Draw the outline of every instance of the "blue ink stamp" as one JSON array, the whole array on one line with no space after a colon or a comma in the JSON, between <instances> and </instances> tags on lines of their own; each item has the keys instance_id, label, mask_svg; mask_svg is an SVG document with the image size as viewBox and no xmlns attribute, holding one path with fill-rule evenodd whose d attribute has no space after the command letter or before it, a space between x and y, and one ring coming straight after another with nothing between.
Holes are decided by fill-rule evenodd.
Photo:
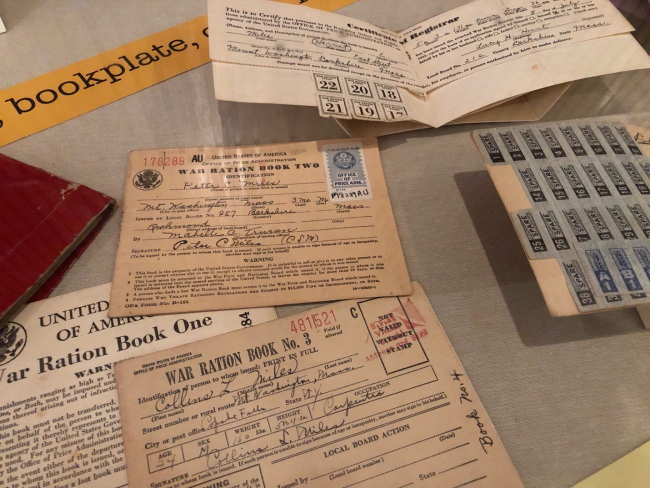
<instances>
[{"instance_id":1,"label":"blue ink stamp","mask_svg":"<svg viewBox=\"0 0 650 488\"><path fill-rule=\"evenodd\" d=\"M348 201L369 199L373 198L367 171L364 152L361 144L352 145L328 144L321 146L324 161L328 186L328 196L331 201Z\"/></svg>"},{"instance_id":2,"label":"blue ink stamp","mask_svg":"<svg viewBox=\"0 0 650 488\"><path fill-rule=\"evenodd\" d=\"M610 253L628 290L631 292L636 292L643 291L643 288L630 262L624 249L620 248L610 248Z\"/></svg>"},{"instance_id":3,"label":"blue ink stamp","mask_svg":"<svg viewBox=\"0 0 650 488\"><path fill-rule=\"evenodd\" d=\"M599 249L586 249L585 253L598 283L603 293L618 293L618 289L616 285L613 277L610 271L604 256Z\"/></svg>"},{"instance_id":4,"label":"blue ink stamp","mask_svg":"<svg viewBox=\"0 0 650 488\"><path fill-rule=\"evenodd\" d=\"M634 247L633 249L635 254L643 269L649 280L650 278L650 250L646 247Z\"/></svg>"}]
</instances>

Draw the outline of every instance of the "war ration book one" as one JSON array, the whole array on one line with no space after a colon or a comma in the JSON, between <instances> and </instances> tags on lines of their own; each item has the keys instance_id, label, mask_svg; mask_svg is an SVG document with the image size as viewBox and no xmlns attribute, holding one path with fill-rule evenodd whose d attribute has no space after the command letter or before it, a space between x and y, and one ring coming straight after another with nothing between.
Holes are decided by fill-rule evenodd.
<instances>
[{"instance_id":1,"label":"war ration book one","mask_svg":"<svg viewBox=\"0 0 650 488\"><path fill-rule=\"evenodd\" d=\"M143 316L108 318L106 312L109 306L110 283L29 304L19 315L0 327L0 487L55 488L78 486L92 488L125 488L127 484L124 449L113 365L116 361L199 340L276 319L274 308L251 309L151 317Z\"/></svg>"}]
</instances>

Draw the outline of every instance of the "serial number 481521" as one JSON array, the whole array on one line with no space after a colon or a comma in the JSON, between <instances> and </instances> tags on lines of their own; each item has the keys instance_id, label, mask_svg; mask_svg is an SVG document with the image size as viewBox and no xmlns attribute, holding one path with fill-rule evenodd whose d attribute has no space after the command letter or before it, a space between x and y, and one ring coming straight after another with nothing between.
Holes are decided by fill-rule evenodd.
<instances>
[{"instance_id":1,"label":"serial number 481521","mask_svg":"<svg viewBox=\"0 0 650 488\"><path fill-rule=\"evenodd\" d=\"M326 311L312 314L303 318L291 321L291 331L296 332L294 333L304 332L309 329L315 329L325 325L329 325L337 321L334 311L330 309L330 312Z\"/></svg>"}]
</instances>

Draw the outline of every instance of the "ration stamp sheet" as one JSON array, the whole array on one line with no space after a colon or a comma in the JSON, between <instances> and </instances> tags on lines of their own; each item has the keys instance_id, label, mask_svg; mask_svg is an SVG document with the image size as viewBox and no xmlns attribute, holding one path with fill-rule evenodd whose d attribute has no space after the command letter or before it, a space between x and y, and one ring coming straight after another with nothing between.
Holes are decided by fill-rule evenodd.
<instances>
[{"instance_id":1,"label":"ration stamp sheet","mask_svg":"<svg viewBox=\"0 0 650 488\"><path fill-rule=\"evenodd\" d=\"M518 234L530 260L556 260L578 311L583 312L650 304L650 159L643 153L633 135L624 124L605 121L583 120L579 121L548 123L474 131L474 139L486 162L505 203ZM500 167L512 167L512 185L499 184ZM551 309L562 309L558 300L542 288ZM523 205L511 205L515 200Z\"/></svg>"},{"instance_id":2,"label":"ration stamp sheet","mask_svg":"<svg viewBox=\"0 0 650 488\"><path fill-rule=\"evenodd\" d=\"M366 138L245 147L132 151L126 185L124 213L109 312L110 317L263 306L377 296L396 296L410 293L411 288L383 175L376 138Z\"/></svg>"},{"instance_id":3,"label":"ration stamp sheet","mask_svg":"<svg viewBox=\"0 0 650 488\"><path fill-rule=\"evenodd\" d=\"M232 332L221 339L210 339L118 363L116 369L120 410L124 425L128 477L130 486L160 488L193 488L362 487L523 487L521 481L495 429L419 284L414 283L412 296L343 301L268 323L263 327Z\"/></svg>"}]
</instances>

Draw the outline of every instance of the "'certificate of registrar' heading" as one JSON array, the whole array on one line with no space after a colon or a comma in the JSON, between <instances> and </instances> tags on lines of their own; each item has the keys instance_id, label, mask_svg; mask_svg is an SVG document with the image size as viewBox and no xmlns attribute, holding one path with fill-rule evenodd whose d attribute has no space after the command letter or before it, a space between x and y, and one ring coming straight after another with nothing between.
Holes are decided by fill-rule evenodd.
<instances>
[{"instance_id":1,"label":"'certificate of registrar' heading","mask_svg":"<svg viewBox=\"0 0 650 488\"><path fill-rule=\"evenodd\" d=\"M383 175L376 139L368 138L249 147L152 150L132 152L126 185L124 214L109 315L122 316L250 307L378 296L407 295L411 289Z\"/></svg>"}]
</instances>

